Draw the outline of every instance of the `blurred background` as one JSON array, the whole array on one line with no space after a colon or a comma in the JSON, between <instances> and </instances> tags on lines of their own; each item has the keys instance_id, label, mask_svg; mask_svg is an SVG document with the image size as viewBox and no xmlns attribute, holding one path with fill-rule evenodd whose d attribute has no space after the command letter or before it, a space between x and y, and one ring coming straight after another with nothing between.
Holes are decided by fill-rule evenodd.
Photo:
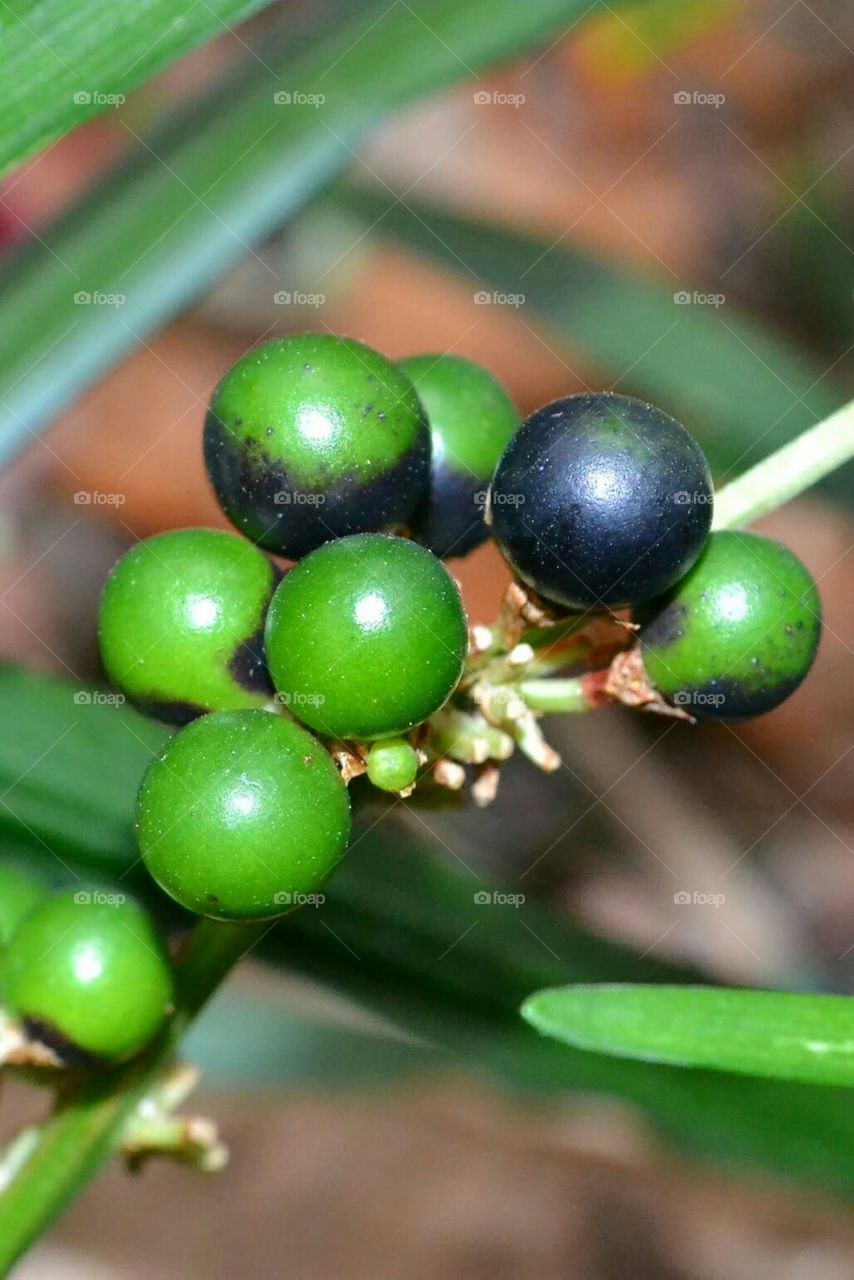
<instances>
[{"instance_id":1,"label":"blurred background","mask_svg":"<svg viewBox=\"0 0 854 1280\"><path fill-rule=\"evenodd\" d=\"M850 398L854 385L854 11L838 0L651 0L583 12L522 53L477 69L419 17L407 58L380 42L401 4L353 17L346 5L280 2L221 35L8 174L0 184L6 469L0 480L0 707L9 740L0 751L0 836L11 849L98 870L132 864L127 799L158 737L110 708L72 706L63 686L17 673L50 673L80 688L100 681L94 618L108 567L132 541L170 527L223 524L203 472L199 439L205 404L218 377L251 345L302 329L350 334L392 356L451 351L480 361L503 381L523 415L556 396L605 387L651 398L701 438L720 484ZM206 1070L198 1108L219 1118L234 1159L217 1179L151 1166L134 1183L117 1167L101 1178L20 1271L21 1278L274 1275L402 1280L512 1277L657 1280L834 1280L854 1274L854 1129L842 1093L601 1061L540 1042L514 1019L519 999L547 982L697 972L707 981L849 993L854 985L854 592L851 468L762 524L801 555L821 586L827 625L816 669L795 698L754 725L693 728L613 711L548 724L565 766L554 778L510 761L493 808L477 812L427 795L391 805L363 796L356 842L324 908L286 920L222 993L194 1031L188 1054ZM489 547L452 564L473 621L492 621L509 576ZM455 85L379 112L365 106L375 86L405 78L453 54ZM37 1094L11 1087L0 1111L4 1132L43 1104ZM518 907L476 907L474 892L502 886L525 899ZM351 144L346 122L363 110L368 135ZM284 120L280 150L249 172Z\"/></svg>"}]
</instances>

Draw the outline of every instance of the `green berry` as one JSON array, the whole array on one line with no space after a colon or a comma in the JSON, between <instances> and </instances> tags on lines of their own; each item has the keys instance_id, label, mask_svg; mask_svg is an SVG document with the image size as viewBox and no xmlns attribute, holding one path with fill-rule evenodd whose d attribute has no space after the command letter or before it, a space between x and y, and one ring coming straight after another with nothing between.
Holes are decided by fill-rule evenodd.
<instances>
[{"instance_id":1,"label":"green berry","mask_svg":"<svg viewBox=\"0 0 854 1280\"><path fill-rule=\"evenodd\" d=\"M418 757L416 751L404 738L392 738L378 741L372 745L367 757L367 775L371 783L379 789L391 792L400 792L412 786L416 779L418 768Z\"/></svg>"},{"instance_id":2,"label":"green berry","mask_svg":"<svg viewBox=\"0 0 854 1280\"><path fill-rule=\"evenodd\" d=\"M262 633L266 609L279 576L270 559L256 548L230 533L204 529L186 529L157 535L134 546L115 566L104 588L99 617L99 642L106 674L144 712L180 725L207 711L260 707L271 698L272 690L263 657Z\"/></svg>"},{"instance_id":3,"label":"green berry","mask_svg":"<svg viewBox=\"0 0 854 1280\"><path fill-rule=\"evenodd\" d=\"M484 368L467 359L451 355L421 355L400 362L400 366L412 381L428 417L432 440L431 481L429 491L416 510L409 525L414 536L439 557L463 556L487 539L489 533L483 518L486 494L499 459L520 424L517 412L501 385Z\"/></svg>"},{"instance_id":4,"label":"green berry","mask_svg":"<svg viewBox=\"0 0 854 1280\"><path fill-rule=\"evenodd\" d=\"M224 920L255 920L280 916L314 892L342 857L350 834L349 800L344 784L323 746L303 728L282 716L259 711L220 712L195 721L172 738L145 772L138 796L137 829L140 851L150 873L164 891L192 912Z\"/></svg>"},{"instance_id":5,"label":"green berry","mask_svg":"<svg viewBox=\"0 0 854 1280\"><path fill-rule=\"evenodd\" d=\"M291 712L321 734L340 739L368 740L401 735L426 719L445 702L459 681L466 652L467 626L458 589L440 561L419 544L381 535L359 535L327 544L304 559L286 575L275 594L268 615L264 644L274 685Z\"/></svg>"},{"instance_id":6,"label":"green berry","mask_svg":"<svg viewBox=\"0 0 854 1280\"><path fill-rule=\"evenodd\" d=\"M20 862L4 861L0 866L0 947L6 947L19 925L29 912L49 894L49 888L44 878L34 873Z\"/></svg>"},{"instance_id":7,"label":"green berry","mask_svg":"<svg viewBox=\"0 0 854 1280\"><path fill-rule=\"evenodd\" d=\"M393 529L405 524L429 484L430 435L421 405L410 381L398 367L364 344L326 334L308 334L277 340L248 353L227 373L215 391L205 423L204 454L209 476L223 510L236 527L256 542L290 558L298 558L330 539L364 531Z\"/></svg>"},{"instance_id":8,"label":"green berry","mask_svg":"<svg viewBox=\"0 0 854 1280\"><path fill-rule=\"evenodd\" d=\"M158 935L147 913L135 902L118 894L85 889L62 892L33 909L19 926L7 953L3 977L3 998L5 1007L21 1024L29 1038L45 1045L69 1065L94 1059L115 1063L135 1055L153 1039L169 1012L174 995L171 967Z\"/></svg>"},{"instance_id":9,"label":"green berry","mask_svg":"<svg viewBox=\"0 0 854 1280\"><path fill-rule=\"evenodd\" d=\"M713 533L696 565L658 605L651 608L652 618L641 630L643 662L651 682L666 697L700 719L739 720L770 711L790 696L805 678L815 658L821 631L821 604L814 581L803 563L783 544L749 533L724 531Z\"/></svg>"}]
</instances>

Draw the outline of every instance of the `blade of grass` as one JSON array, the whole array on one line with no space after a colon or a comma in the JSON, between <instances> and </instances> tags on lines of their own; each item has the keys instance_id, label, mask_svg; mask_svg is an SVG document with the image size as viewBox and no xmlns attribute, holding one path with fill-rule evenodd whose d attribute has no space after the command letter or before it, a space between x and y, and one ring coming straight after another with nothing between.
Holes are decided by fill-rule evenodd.
<instances>
[{"instance_id":1,"label":"blade of grass","mask_svg":"<svg viewBox=\"0 0 854 1280\"><path fill-rule=\"evenodd\" d=\"M854 1000L848 997L682 986L582 985L540 991L522 1005L523 1017L541 1033L578 1048L604 1054L678 1066L714 1068L722 1071L822 1085L854 1086Z\"/></svg>"},{"instance_id":2,"label":"blade of grass","mask_svg":"<svg viewBox=\"0 0 854 1280\"><path fill-rule=\"evenodd\" d=\"M269 4L271 0L213 0L183 6L179 15L174 0L35 0L25 6L4 3L0 9L0 38L6 67L14 72L4 76L0 86L0 175L79 124L120 104L131 90L191 50L228 30Z\"/></svg>"}]
</instances>

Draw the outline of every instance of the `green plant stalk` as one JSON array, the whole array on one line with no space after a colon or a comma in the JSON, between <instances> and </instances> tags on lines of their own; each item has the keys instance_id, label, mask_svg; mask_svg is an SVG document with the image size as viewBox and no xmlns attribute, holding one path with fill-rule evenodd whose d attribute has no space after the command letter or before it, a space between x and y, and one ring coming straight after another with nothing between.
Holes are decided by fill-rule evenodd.
<instances>
[{"instance_id":1,"label":"green plant stalk","mask_svg":"<svg viewBox=\"0 0 854 1280\"><path fill-rule=\"evenodd\" d=\"M176 1011L167 1032L149 1051L127 1066L92 1077L78 1091L59 1099L54 1113L45 1123L31 1153L0 1197L0 1274L5 1276L20 1257L96 1173L120 1142L123 1124L156 1082L172 1059L184 1031L225 976L270 926L266 925L231 925L204 919L197 924L178 972Z\"/></svg>"},{"instance_id":2,"label":"green plant stalk","mask_svg":"<svg viewBox=\"0 0 854 1280\"><path fill-rule=\"evenodd\" d=\"M561 679L534 679L521 681L518 686L519 695L531 710L546 713L580 713L592 710L595 704L591 703L587 693L584 677L574 677Z\"/></svg>"},{"instance_id":3,"label":"green plant stalk","mask_svg":"<svg viewBox=\"0 0 854 1280\"><path fill-rule=\"evenodd\" d=\"M854 457L854 399L836 412L773 453L723 488L715 497L714 529L729 529L740 528L768 514L811 487Z\"/></svg>"}]
</instances>

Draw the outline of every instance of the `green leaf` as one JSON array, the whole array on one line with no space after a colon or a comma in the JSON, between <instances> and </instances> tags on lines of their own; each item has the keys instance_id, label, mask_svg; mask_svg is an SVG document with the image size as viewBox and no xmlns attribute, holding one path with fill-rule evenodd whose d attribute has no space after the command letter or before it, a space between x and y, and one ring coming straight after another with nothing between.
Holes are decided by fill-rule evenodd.
<instances>
[{"instance_id":1,"label":"green leaf","mask_svg":"<svg viewBox=\"0 0 854 1280\"><path fill-rule=\"evenodd\" d=\"M4 4L0 13L0 38L7 72L0 85L0 176L35 151L87 120L122 103L128 92L197 46L222 33L269 4L271 0L212 0L178 7L173 0L31 0L26 4Z\"/></svg>"},{"instance_id":2,"label":"green leaf","mask_svg":"<svg viewBox=\"0 0 854 1280\"><path fill-rule=\"evenodd\" d=\"M770 330L727 301L722 306L681 304L673 300L680 291L692 294L703 282L670 281L666 283L627 267L618 267L565 241L555 246L538 238L411 200L394 204L384 195L365 188L336 193L336 199L375 231L457 273L466 272L473 294L485 285L505 296L522 295L525 308L519 312L531 324L546 323L545 340L554 345L548 326L586 358L608 385L649 398L680 418L702 441L718 474L747 467L834 411L847 397L787 338ZM851 501L851 467L833 473L824 486Z\"/></svg>"},{"instance_id":3,"label":"green leaf","mask_svg":"<svg viewBox=\"0 0 854 1280\"><path fill-rule=\"evenodd\" d=\"M530 997L522 1007L523 1015L539 1032L584 1050L652 1062L717 1069L722 1071L822 1085L854 1086L854 998L689 986L682 987L637 985L580 985L542 991Z\"/></svg>"},{"instance_id":4,"label":"green leaf","mask_svg":"<svg viewBox=\"0 0 854 1280\"><path fill-rule=\"evenodd\" d=\"M551 37L598 7L587 0L537 0L536 5L507 0L415 0L389 5L386 0L340 0L321 16L313 38L296 49L270 37L263 50L263 63L253 58L239 76L171 122L51 228L46 228L0 275L0 311L16 318L5 335L0 364L0 466L73 398L139 342L197 298L239 258L288 219L353 159L353 148L390 111ZM288 286L270 268L270 293Z\"/></svg>"}]
</instances>

